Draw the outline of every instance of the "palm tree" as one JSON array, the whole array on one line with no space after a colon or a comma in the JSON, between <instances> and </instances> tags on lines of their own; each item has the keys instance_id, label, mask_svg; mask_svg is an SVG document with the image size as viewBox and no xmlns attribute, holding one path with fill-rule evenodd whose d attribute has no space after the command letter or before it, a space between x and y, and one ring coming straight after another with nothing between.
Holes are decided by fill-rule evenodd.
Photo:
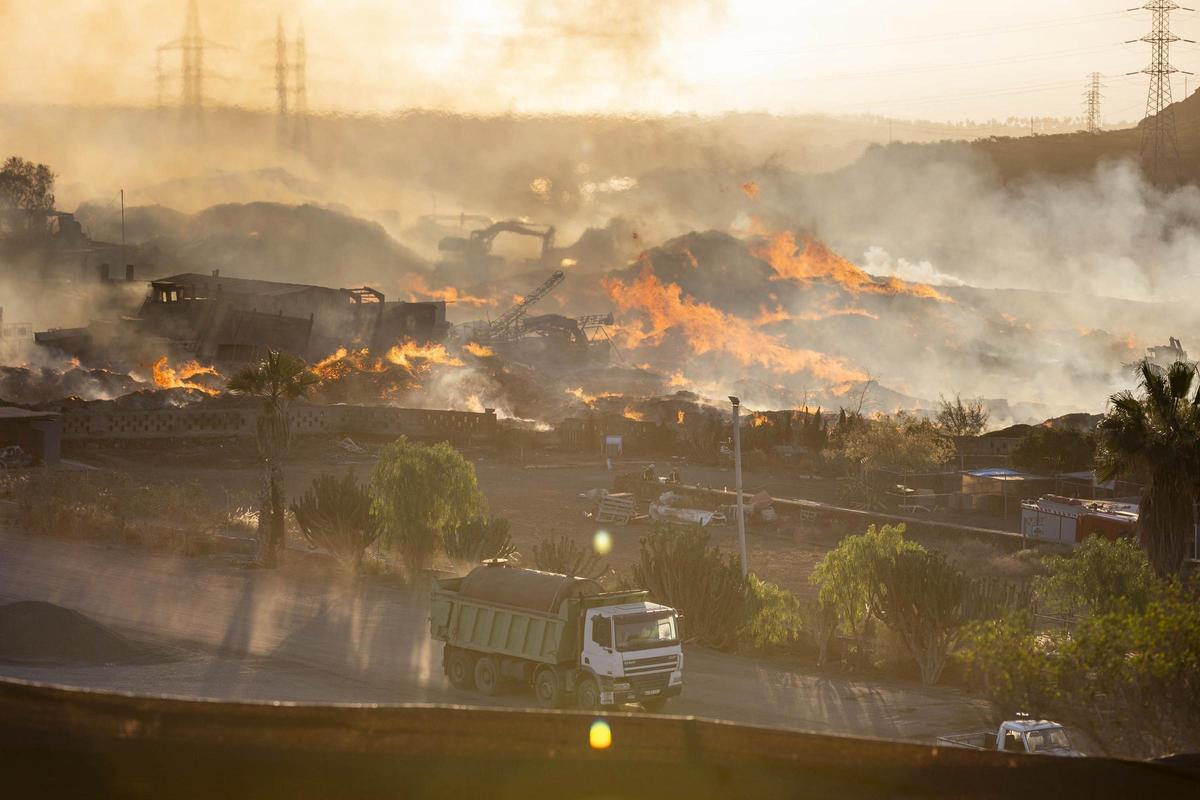
<instances>
[{"instance_id":1,"label":"palm tree","mask_svg":"<svg viewBox=\"0 0 1200 800\"><path fill-rule=\"evenodd\" d=\"M264 566L275 567L285 535L285 508L283 462L290 445L290 431L288 412L291 402L306 395L319 379L298 356L269 350L262 360L244 367L230 378L227 388L232 392L260 398L261 403L257 426L257 443L264 465L263 498L258 523L259 560Z\"/></svg>"},{"instance_id":2,"label":"palm tree","mask_svg":"<svg viewBox=\"0 0 1200 800\"><path fill-rule=\"evenodd\" d=\"M1188 556L1194 536L1196 491L1200 475L1200 386L1196 386L1197 368L1193 363L1177 362L1165 370L1144 359L1137 367L1140 393L1124 391L1110 397L1111 408L1098 426L1099 442L1097 457L1102 479L1107 480L1121 474L1133 474L1145 482L1138 521L1139 534L1155 572L1164 577L1178 574Z\"/></svg>"}]
</instances>

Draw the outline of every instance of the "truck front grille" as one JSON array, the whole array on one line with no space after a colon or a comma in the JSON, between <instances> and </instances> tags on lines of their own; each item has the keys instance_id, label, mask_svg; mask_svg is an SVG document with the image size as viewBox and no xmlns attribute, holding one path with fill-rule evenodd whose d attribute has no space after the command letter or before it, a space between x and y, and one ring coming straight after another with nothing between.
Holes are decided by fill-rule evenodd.
<instances>
[{"instance_id":1,"label":"truck front grille","mask_svg":"<svg viewBox=\"0 0 1200 800\"><path fill-rule=\"evenodd\" d=\"M639 693L654 689L665 690L669 684L669 672L662 672L656 674L636 675L628 677L632 690Z\"/></svg>"},{"instance_id":2,"label":"truck front grille","mask_svg":"<svg viewBox=\"0 0 1200 800\"><path fill-rule=\"evenodd\" d=\"M678 664L677 655L672 655L626 660L624 664L624 670L627 675L665 671L669 672L676 669Z\"/></svg>"}]
</instances>

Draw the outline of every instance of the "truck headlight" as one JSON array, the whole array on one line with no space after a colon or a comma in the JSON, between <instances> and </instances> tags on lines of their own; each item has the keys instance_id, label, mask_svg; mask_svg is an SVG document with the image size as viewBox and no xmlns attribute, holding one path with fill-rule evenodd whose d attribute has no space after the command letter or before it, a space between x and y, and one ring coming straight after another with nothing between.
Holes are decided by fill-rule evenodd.
<instances>
[{"instance_id":1,"label":"truck headlight","mask_svg":"<svg viewBox=\"0 0 1200 800\"><path fill-rule=\"evenodd\" d=\"M682 683L682 671L674 671L670 673L669 681L669 685L677 685Z\"/></svg>"},{"instance_id":2,"label":"truck headlight","mask_svg":"<svg viewBox=\"0 0 1200 800\"><path fill-rule=\"evenodd\" d=\"M614 682L612 685L612 689L615 691L626 691L630 690L631 686L630 682Z\"/></svg>"}]
</instances>

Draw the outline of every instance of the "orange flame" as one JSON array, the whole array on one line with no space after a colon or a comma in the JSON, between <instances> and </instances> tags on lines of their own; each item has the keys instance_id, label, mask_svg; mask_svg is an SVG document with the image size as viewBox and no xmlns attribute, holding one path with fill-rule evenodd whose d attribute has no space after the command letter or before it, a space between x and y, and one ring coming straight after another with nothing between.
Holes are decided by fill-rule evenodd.
<instances>
[{"instance_id":1,"label":"orange flame","mask_svg":"<svg viewBox=\"0 0 1200 800\"><path fill-rule=\"evenodd\" d=\"M635 410L630 406L626 406L623 413L623 416L628 419L639 422L644 420L644 414Z\"/></svg>"},{"instance_id":2,"label":"orange flame","mask_svg":"<svg viewBox=\"0 0 1200 800\"><path fill-rule=\"evenodd\" d=\"M467 353L478 358L482 358L494 356L495 352L492 348L474 341L469 341L464 347Z\"/></svg>"},{"instance_id":3,"label":"orange flame","mask_svg":"<svg viewBox=\"0 0 1200 800\"><path fill-rule=\"evenodd\" d=\"M168 356L163 355L152 365L153 379L156 387L163 389L178 388L195 389L210 395L214 396L219 394L220 390L189 380L198 375L209 375L219 377L219 373L214 367L202 365L195 360L188 361L176 368L170 367Z\"/></svg>"},{"instance_id":4,"label":"orange flame","mask_svg":"<svg viewBox=\"0 0 1200 800\"><path fill-rule=\"evenodd\" d=\"M384 357L389 362L393 364L407 367L416 371L424 371L433 365L452 366L463 366L463 361L449 354L445 346L439 343L422 344L407 339L388 350Z\"/></svg>"},{"instance_id":5,"label":"orange flame","mask_svg":"<svg viewBox=\"0 0 1200 800\"><path fill-rule=\"evenodd\" d=\"M807 285L818 279L832 279L852 294L867 293L894 295L902 294L945 302L953 302L950 298L925 284L910 283L894 277L880 282L851 262L831 250L821 242L811 237L805 237L802 249L790 231L771 235L769 242L751 247L753 255L768 262L776 272L775 280L793 280Z\"/></svg>"},{"instance_id":6,"label":"orange flame","mask_svg":"<svg viewBox=\"0 0 1200 800\"><path fill-rule=\"evenodd\" d=\"M764 306L760 306L760 315L754 320L754 325L764 325L786 321L818 321L841 316L859 316L877 320L879 316L859 307L833 308L829 307L819 310L806 311L795 314L789 312L777 305L774 310L769 310Z\"/></svg>"},{"instance_id":7,"label":"orange flame","mask_svg":"<svg viewBox=\"0 0 1200 800\"><path fill-rule=\"evenodd\" d=\"M760 427L772 424L772 422L770 418L764 414L757 412L751 416L751 423L753 427Z\"/></svg>"},{"instance_id":8,"label":"orange flame","mask_svg":"<svg viewBox=\"0 0 1200 800\"><path fill-rule=\"evenodd\" d=\"M565 390L566 394L574 396L589 407L594 407L597 397L594 395L587 394L581 386L573 389L569 388Z\"/></svg>"},{"instance_id":9,"label":"orange flame","mask_svg":"<svg viewBox=\"0 0 1200 800\"><path fill-rule=\"evenodd\" d=\"M686 412L683 410L678 410L676 416L676 422L680 425L684 425L686 421Z\"/></svg>"},{"instance_id":10,"label":"orange flame","mask_svg":"<svg viewBox=\"0 0 1200 800\"><path fill-rule=\"evenodd\" d=\"M452 286L439 289L431 288L423 276L417 275L407 282L411 285L408 290L410 302L424 299L438 300L473 307L495 306L499 303L496 298L488 298L469 295Z\"/></svg>"},{"instance_id":11,"label":"orange flame","mask_svg":"<svg viewBox=\"0 0 1200 800\"><path fill-rule=\"evenodd\" d=\"M757 200L759 196L760 190L756 182L752 181L741 184L741 188L748 198L752 200Z\"/></svg>"},{"instance_id":12,"label":"orange flame","mask_svg":"<svg viewBox=\"0 0 1200 800\"><path fill-rule=\"evenodd\" d=\"M694 353L701 355L711 352L726 352L744 364L756 364L780 373L794 373L807 370L818 377L833 382L864 380L866 375L846 366L841 360L815 351L791 348L779 338L758 329L752 321L733 316L683 293L680 285L662 283L655 274L649 256L644 253L641 258L643 268L636 280L627 284L616 278L605 278L603 283L610 297L621 311L640 311L648 318L649 328L643 323L622 326L619 330L631 348L647 342L656 344L671 330L678 329L686 338Z\"/></svg>"}]
</instances>

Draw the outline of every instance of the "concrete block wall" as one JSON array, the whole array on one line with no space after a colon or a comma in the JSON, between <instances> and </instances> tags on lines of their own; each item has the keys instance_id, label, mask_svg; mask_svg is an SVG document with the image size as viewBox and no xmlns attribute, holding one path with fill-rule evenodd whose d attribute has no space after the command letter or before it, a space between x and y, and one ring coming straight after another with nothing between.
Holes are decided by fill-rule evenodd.
<instances>
[{"instance_id":1,"label":"concrete block wall","mask_svg":"<svg viewBox=\"0 0 1200 800\"><path fill-rule=\"evenodd\" d=\"M453 442L490 440L497 428L494 411L485 413L398 408L385 406L333 405L329 406L303 405L292 408L290 419L293 435L332 434L355 436L408 436L419 439L449 440ZM62 440L67 441L240 437L255 435L257 412L253 407L211 409L187 407L149 410L126 410L64 409Z\"/></svg>"}]
</instances>

